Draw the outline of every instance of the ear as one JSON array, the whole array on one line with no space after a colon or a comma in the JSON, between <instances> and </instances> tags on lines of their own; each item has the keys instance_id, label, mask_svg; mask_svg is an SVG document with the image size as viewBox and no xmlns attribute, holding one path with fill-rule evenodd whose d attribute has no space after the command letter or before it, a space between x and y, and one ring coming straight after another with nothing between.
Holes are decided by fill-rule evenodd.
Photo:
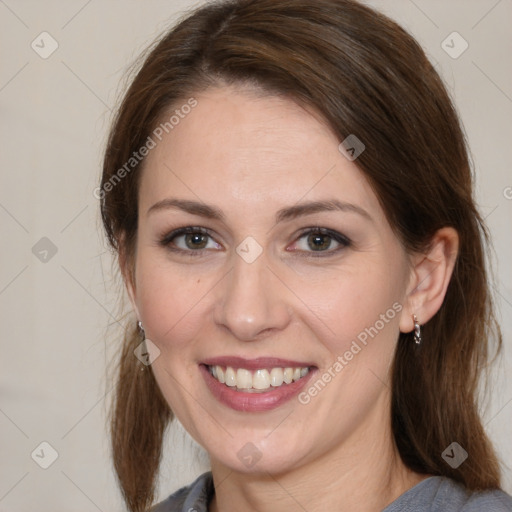
<instances>
[{"instance_id":1,"label":"ear","mask_svg":"<svg viewBox=\"0 0 512 512\"><path fill-rule=\"evenodd\" d=\"M414 328L413 314L417 317L419 324L425 324L435 315L442 305L453 271L457 257L459 245L459 237L457 231L449 226L437 231L433 237L426 253L418 253L413 256L409 285L407 295L400 322L400 332L411 332Z\"/></svg>"},{"instance_id":2,"label":"ear","mask_svg":"<svg viewBox=\"0 0 512 512\"><path fill-rule=\"evenodd\" d=\"M126 288L132 307L136 314L138 320L140 320L140 315L137 307L136 298L135 276L134 259L128 256L126 245L124 242L124 236L120 236L119 243L118 262L121 272L124 284Z\"/></svg>"}]
</instances>

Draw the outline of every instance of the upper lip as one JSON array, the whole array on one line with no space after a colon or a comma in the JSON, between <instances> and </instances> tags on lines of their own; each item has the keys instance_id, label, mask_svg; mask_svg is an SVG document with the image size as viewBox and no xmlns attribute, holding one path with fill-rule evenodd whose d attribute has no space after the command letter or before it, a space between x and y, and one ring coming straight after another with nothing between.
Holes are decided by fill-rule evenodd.
<instances>
[{"instance_id":1,"label":"upper lip","mask_svg":"<svg viewBox=\"0 0 512 512\"><path fill-rule=\"evenodd\" d=\"M219 366L237 368L243 368L249 370L253 370L269 368L288 368L286 367L302 368L314 366L310 363L283 359L272 357L264 357L252 359L246 359L241 357L231 356L222 356L203 360L202 364L209 366Z\"/></svg>"}]
</instances>

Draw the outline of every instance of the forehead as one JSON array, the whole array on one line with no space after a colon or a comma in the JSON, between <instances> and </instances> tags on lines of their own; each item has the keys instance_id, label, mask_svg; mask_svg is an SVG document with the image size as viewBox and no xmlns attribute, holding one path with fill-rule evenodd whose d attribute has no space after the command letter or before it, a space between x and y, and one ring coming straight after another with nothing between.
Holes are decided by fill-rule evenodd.
<instances>
[{"instance_id":1,"label":"forehead","mask_svg":"<svg viewBox=\"0 0 512 512\"><path fill-rule=\"evenodd\" d=\"M255 214L263 208L267 211L297 203L302 199L311 201L334 197L347 201L356 202L365 209L374 210L380 208L377 200L364 176L354 163L345 158L338 150L339 141L334 133L319 117L286 98L264 95L255 90L227 87L210 89L196 96L197 105L168 129L148 155L141 180L140 207L147 209L155 202L170 196L198 200L216 204L222 209ZM164 123L175 111L176 107L163 117Z\"/></svg>"}]
</instances>

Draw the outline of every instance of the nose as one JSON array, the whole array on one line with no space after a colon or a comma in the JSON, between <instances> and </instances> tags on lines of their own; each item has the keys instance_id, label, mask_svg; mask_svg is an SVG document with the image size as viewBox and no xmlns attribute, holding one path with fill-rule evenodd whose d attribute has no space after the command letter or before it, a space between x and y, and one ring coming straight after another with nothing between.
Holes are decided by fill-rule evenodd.
<instances>
[{"instance_id":1,"label":"nose","mask_svg":"<svg viewBox=\"0 0 512 512\"><path fill-rule=\"evenodd\" d=\"M268 267L266 259L262 256L252 263L248 263L239 257L235 256L234 268L227 275L223 281L223 285L218 288L218 299L214 316L216 324L226 329L236 338L243 341L255 341L272 332L284 329L290 322L290 306L286 300L286 288Z\"/></svg>"}]
</instances>

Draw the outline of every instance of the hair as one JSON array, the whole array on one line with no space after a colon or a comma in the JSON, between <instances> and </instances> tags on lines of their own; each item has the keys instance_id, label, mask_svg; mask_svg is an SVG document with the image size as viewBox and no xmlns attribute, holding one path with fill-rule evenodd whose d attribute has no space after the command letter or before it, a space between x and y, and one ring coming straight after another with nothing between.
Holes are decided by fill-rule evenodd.
<instances>
[{"instance_id":1,"label":"hair","mask_svg":"<svg viewBox=\"0 0 512 512\"><path fill-rule=\"evenodd\" d=\"M284 96L320 114L341 141L354 133L367 147L355 162L374 190L389 222L407 252L425 251L437 230L450 225L459 234L459 252L443 304L437 314L422 328L423 345L416 351L412 333L399 334L392 372L391 418L394 441L405 465L418 473L449 476L472 490L500 487L500 466L479 417L479 387L481 372L489 365L491 341L496 341L496 354L501 347L501 334L494 315L485 262L485 249L489 237L473 199L473 177L464 134L449 96L439 76L416 41L405 30L385 16L353 0L236 0L208 3L188 15L149 49L117 112L106 148L101 185L101 214L108 241L118 257L125 279L133 279L138 218L138 186L144 159L116 181L112 181L150 135L164 115L191 96L213 86L255 86L266 94ZM114 466L127 505L132 512L146 511L153 501L165 430L173 416L150 370L142 372L132 350L141 342L134 323L126 329L118 368L117 385L111 413L111 432ZM454 469L442 459L442 453L454 440L470 452L468 460Z\"/></svg>"}]
</instances>

